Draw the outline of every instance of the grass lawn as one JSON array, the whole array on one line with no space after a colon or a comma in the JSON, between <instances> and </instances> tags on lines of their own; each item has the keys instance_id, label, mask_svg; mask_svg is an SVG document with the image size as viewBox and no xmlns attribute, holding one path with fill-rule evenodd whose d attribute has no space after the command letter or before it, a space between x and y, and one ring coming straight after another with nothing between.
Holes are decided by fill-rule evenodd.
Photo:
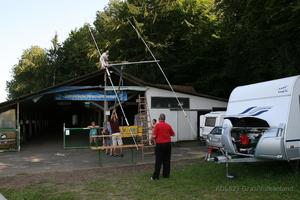
<instances>
[{"instance_id":1,"label":"grass lawn","mask_svg":"<svg viewBox=\"0 0 300 200\"><path fill-rule=\"evenodd\" d=\"M236 173L236 178L232 180L225 179L225 166L220 164L208 163L201 161L184 161L186 163L172 170L171 179L161 179L158 181L150 181L149 179L152 171L152 167L140 168L136 170L118 172L114 172L101 178L94 178L73 183L57 183L52 180L48 182L46 178L38 183L19 188L9 187L2 188L0 184L0 192L8 199L101 199L153 199L157 200L164 199L168 199L172 200L177 199L300 199L300 175L295 174L295 169L287 163L274 162L264 163L242 164L230 164L230 171Z\"/></svg>"}]
</instances>

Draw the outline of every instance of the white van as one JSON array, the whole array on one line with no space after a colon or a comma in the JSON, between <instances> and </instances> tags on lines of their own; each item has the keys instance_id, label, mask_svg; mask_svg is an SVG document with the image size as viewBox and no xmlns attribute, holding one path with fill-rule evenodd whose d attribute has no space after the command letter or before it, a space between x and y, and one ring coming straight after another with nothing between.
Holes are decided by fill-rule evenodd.
<instances>
[{"instance_id":1,"label":"white van","mask_svg":"<svg viewBox=\"0 0 300 200\"><path fill-rule=\"evenodd\" d=\"M226 112L224 111L214 111L216 112L211 112L200 116L200 137L206 139L208 134L211 132L214 127L218 126L222 126L224 118Z\"/></svg>"}]
</instances>

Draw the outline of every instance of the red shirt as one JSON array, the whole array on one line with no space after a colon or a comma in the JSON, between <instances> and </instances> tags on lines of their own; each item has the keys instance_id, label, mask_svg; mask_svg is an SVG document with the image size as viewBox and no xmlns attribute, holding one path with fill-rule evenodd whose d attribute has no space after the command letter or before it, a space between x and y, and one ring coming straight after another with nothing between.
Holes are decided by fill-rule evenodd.
<instances>
[{"instance_id":1,"label":"red shirt","mask_svg":"<svg viewBox=\"0 0 300 200\"><path fill-rule=\"evenodd\" d=\"M171 136L174 136L175 134L171 126L167 123L163 121L161 121L155 126L153 136L154 137L157 144L166 143L172 142L171 141Z\"/></svg>"}]
</instances>

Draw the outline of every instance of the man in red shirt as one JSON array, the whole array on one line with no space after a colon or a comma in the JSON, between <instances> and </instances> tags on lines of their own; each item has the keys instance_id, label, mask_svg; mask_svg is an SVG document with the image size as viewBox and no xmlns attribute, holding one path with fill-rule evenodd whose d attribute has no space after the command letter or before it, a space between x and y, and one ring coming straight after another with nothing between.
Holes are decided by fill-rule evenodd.
<instances>
[{"instance_id":1,"label":"man in red shirt","mask_svg":"<svg viewBox=\"0 0 300 200\"><path fill-rule=\"evenodd\" d=\"M156 143L155 152L156 159L155 162L155 167L154 172L151 178L151 180L158 180L159 178L160 171L161 167L162 164L163 166L163 176L164 178L168 178L170 174L170 169L171 149L171 136L175 136L175 134L172 128L169 124L165 122L165 114L160 114L159 119L159 123L157 123L154 129L153 138L154 138Z\"/></svg>"}]
</instances>

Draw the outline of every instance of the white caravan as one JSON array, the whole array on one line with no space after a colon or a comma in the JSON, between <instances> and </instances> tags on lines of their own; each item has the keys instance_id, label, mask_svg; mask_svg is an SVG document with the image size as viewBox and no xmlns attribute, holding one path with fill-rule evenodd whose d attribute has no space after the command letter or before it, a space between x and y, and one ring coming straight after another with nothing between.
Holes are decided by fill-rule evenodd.
<instances>
[{"instance_id":1,"label":"white caravan","mask_svg":"<svg viewBox=\"0 0 300 200\"><path fill-rule=\"evenodd\" d=\"M226 155L215 159L220 162L254 162L264 160L295 160L300 159L300 75L286 78L254 84L238 87L233 90L230 96L224 121L222 135L222 142ZM238 158L234 159L235 154Z\"/></svg>"},{"instance_id":2,"label":"white caravan","mask_svg":"<svg viewBox=\"0 0 300 200\"><path fill-rule=\"evenodd\" d=\"M200 116L200 137L202 137L205 139L206 139L208 135L212 130L214 127L218 126L222 126L223 124L224 117L226 112L224 111L220 111L216 112L211 112Z\"/></svg>"}]
</instances>

